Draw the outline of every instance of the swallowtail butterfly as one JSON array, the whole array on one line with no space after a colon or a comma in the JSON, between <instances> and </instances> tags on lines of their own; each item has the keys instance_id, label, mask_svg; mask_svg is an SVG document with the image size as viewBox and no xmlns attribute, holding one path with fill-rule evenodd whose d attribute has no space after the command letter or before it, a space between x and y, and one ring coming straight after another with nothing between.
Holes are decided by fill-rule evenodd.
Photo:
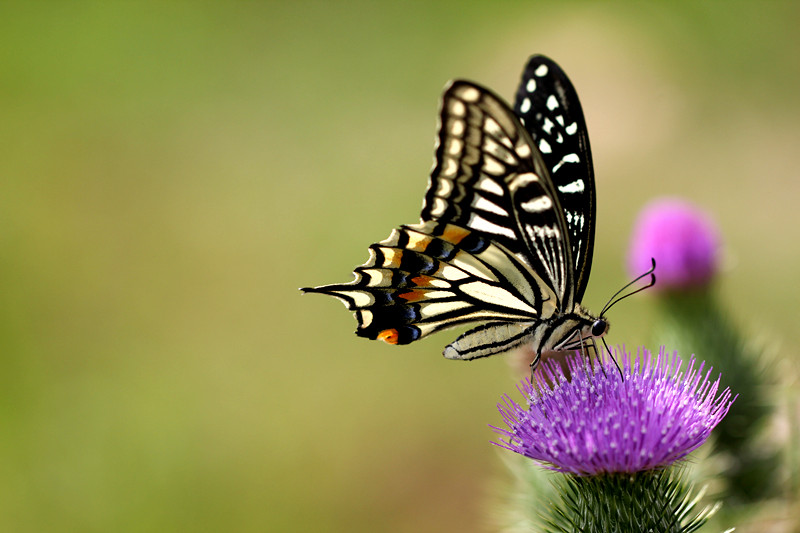
<instances>
[{"instance_id":1,"label":"swallowtail butterfly","mask_svg":"<svg viewBox=\"0 0 800 533\"><path fill-rule=\"evenodd\" d=\"M596 317L581 305L591 267L595 226L595 188L590 148L583 113L575 90L564 72L549 58L533 55L525 68L513 110L491 90L465 80L452 81L443 93L434 163L419 223L399 227L385 240L370 246L370 260L354 269L354 282L301 289L338 297L357 316L359 336L405 345L440 330L467 323L480 323L445 348L445 358L469 360L524 347L532 352L534 370L543 353L571 350L590 345L610 329L602 313Z\"/></svg>"}]
</instances>

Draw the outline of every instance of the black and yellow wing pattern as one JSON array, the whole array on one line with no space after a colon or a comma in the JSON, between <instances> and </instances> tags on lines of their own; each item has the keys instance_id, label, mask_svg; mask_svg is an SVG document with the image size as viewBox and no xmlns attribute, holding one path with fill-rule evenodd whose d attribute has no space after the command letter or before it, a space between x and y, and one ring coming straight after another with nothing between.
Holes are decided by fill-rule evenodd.
<instances>
[{"instance_id":1,"label":"black and yellow wing pattern","mask_svg":"<svg viewBox=\"0 0 800 533\"><path fill-rule=\"evenodd\" d=\"M594 236L594 181L584 118L574 90L559 66L543 56L532 56L524 72L514 110L489 89L462 79L450 83L443 93L434 162L419 223L395 229L388 239L370 246L370 260L354 270L354 282L302 289L334 296L342 300L358 319L357 335L394 344L407 344L439 330L463 324L479 324L444 349L446 358L471 359L504 352L525 344L539 355L543 352L574 348L591 334L592 317L579 305L589 274Z\"/></svg>"}]
</instances>

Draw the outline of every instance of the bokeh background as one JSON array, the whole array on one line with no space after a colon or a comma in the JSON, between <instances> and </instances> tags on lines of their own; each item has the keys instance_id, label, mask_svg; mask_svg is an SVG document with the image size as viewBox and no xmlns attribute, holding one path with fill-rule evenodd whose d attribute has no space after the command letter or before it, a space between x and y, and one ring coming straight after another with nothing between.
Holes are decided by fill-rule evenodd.
<instances>
[{"instance_id":1,"label":"bokeh background","mask_svg":"<svg viewBox=\"0 0 800 533\"><path fill-rule=\"evenodd\" d=\"M385 531L490 531L506 474L488 424L500 422L494 405L518 378L501 357L469 363L446 361L439 355L451 333L399 348L356 338L353 318L334 299L300 295L297 287L348 280L370 243L385 238L394 225L416 222L431 161L439 97L445 83L456 76L475 80L511 98L528 55L546 53L568 72L583 102L594 154L599 202L594 271L584 303L597 310L628 278L623 263L630 226L643 203L656 196L681 195L706 207L717 217L726 238L720 296L748 333L779 346L791 342L796 329L800 120L800 4L793 2L351 2L4 3L0 9L0 329L0 531ZM652 298L643 294L613 309L611 342L637 346L649 338Z\"/></svg>"}]
</instances>

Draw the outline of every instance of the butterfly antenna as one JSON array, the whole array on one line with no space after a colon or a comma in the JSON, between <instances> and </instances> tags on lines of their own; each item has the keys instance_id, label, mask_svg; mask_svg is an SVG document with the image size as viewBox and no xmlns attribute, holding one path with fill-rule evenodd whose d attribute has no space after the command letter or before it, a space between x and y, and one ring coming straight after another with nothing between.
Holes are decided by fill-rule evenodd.
<instances>
[{"instance_id":1,"label":"butterfly antenna","mask_svg":"<svg viewBox=\"0 0 800 533\"><path fill-rule=\"evenodd\" d=\"M607 351L607 352L614 363L619 373L622 380L624 381L624 376L620 366L617 361L614 357L604 338L601 338L602 341Z\"/></svg>"},{"instance_id":2,"label":"butterfly antenna","mask_svg":"<svg viewBox=\"0 0 800 533\"><path fill-rule=\"evenodd\" d=\"M624 299L649 288L655 285L656 281L656 277L654 273L656 266L656 262L654 258L651 258L652 264L650 269L627 284L619 290L610 298L608 303L604 307L599 316L603 317L608 310L614 305ZM647 276L650 276L650 280L646 285L631 292L618 297L617 296Z\"/></svg>"}]
</instances>

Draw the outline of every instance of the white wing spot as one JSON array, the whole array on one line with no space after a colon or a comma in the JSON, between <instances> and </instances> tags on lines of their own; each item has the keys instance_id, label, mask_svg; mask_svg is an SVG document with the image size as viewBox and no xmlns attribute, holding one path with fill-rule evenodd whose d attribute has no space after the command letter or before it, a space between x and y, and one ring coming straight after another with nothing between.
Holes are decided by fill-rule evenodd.
<instances>
[{"instance_id":1,"label":"white wing spot","mask_svg":"<svg viewBox=\"0 0 800 533\"><path fill-rule=\"evenodd\" d=\"M550 134L552 129L555 125L548 117L546 117L543 123L542 128L546 133Z\"/></svg>"},{"instance_id":2,"label":"white wing spot","mask_svg":"<svg viewBox=\"0 0 800 533\"><path fill-rule=\"evenodd\" d=\"M559 107L559 105L558 101L554 95L550 95L547 100L546 103L546 107L551 111Z\"/></svg>"},{"instance_id":3,"label":"white wing spot","mask_svg":"<svg viewBox=\"0 0 800 533\"><path fill-rule=\"evenodd\" d=\"M451 120L449 124L449 130L450 134L457 137L461 137L465 130L465 122L462 120Z\"/></svg>"},{"instance_id":4,"label":"white wing spot","mask_svg":"<svg viewBox=\"0 0 800 533\"><path fill-rule=\"evenodd\" d=\"M552 208L553 204L552 199L545 195L543 195L528 201L522 203L521 206L526 212L531 213L539 213L543 212Z\"/></svg>"},{"instance_id":5,"label":"white wing spot","mask_svg":"<svg viewBox=\"0 0 800 533\"><path fill-rule=\"evenodd\" d=\"M423 318L434 317L443 313L450 312L469 307L472 305L468 303L460 301L455 301L451 302L434 302L420 305L420 313Z\"/></svg>"},{"instance_id":6,"label":"white wing spot","mask_svg":"<svg viewBox=\"0 0 800 533\"><path fill-rule=\"evenodd\" d=\"M498 196L503 196L503 190L501 186L496 182L482 175L477 182L477 188L486 192L488 192Z\"/></svg>"},{"instance_id":7,"label":"white wing spot","mask_svg":"<svg viewBox=\"0 0 800 533\"><path fill-rule=\"evenodd\" d=\"M552 168L551 172L554 173L558 171L565 163L579 163L580 161L578 155L573 153L574 154L567 154Z\"/></svg>"},{"instance_id":8,"label":"white wing spot","mask_svg":"<svg viewBox=\"0 0 800 533\"><path fill-rule=\"evenodd\" d=\"M457 296L452 292L444 290L432 290L424 292L424 299L433 300L439 298L448 298Z\"/></svg>"},{"instance_id":9,"label":"white wing spot","mask_svg":"<svg viewBox=\"0 0 800 533\"><path fill-rule=\"evenodd\" d=\"M451 155L455 156L461 153L463 149L463 141L458 138L452 137L447 140L446 152Z\"/></svg>"},{"instance_id":10,"label":"white wing spot","mask_svg":"<svg viewBox=\"0 0 800 533\"><path fill-rule=\"evenodd\" d=\"M446 157L440 173L441 177L450 178L455 176L458 169L458 165L456 160L450 157Z\"/></svg>"},{"instance_id":11,"label":"white wing spot","mask_svg":"<svg viewBox=\"0 0 800 533\"><path fill-rule=\"evenodd\" d=\"M578 179L570 183L559 187L558 188L561 193L568 194L582 192L585 190L585 184L583 179Z\"/></svg>"},{"instance_id":12,"label":"white wing spot","mask_svg":"<svg viewBox=\"0 0 800 533\"><path fill-rule=\"evenodd\" d=\"M501 163L497 160L492 157L485 157L484 160L483 171L491 175L500 176L506 172L506 167Z\"/></svg>"},{"instance_id":13,"label":"white wing spot","mask_svg":"<svg viewBox=\"0 0 800 533\"><path fill-rule=\"evenodd\" d=\"M363 277L365 274L368 279L367 286L372 287L384 287L391 286L392 280L392 274L386 271L381 269L370 268L361 270L360 273Z\"/></svg>"},{"instance_id":14,"label":"white wing spot","mask_svg":"<svg viewBox=\"0 0 800 533\"><path fill-rule=\"evenodd\" d=\"M471 87L463 87L459 92L459 96L464 100L468 102L475 102L480 98L480 93L477 88Z\"/></svg>"},{"instance_id":15,"label":"white wing spot","mask_svg":"<svg viewBox=\"0 0 800 533\"><path fill-rule=\"evenodd\" d=\"M449 180L439 180L436 192L435 191L436 196L442 197L446 197L450 195L453 189L453 182Z\"/></svg>"},{"instance_id":16,"label":"white wing spot","mask_svg":"<svg viewBox=\"0 0 800 533\"><path fill-rule=\"evenodd\" d=\"M441 197L436 197L434 200L433 205L431 209L431 213L434 217L438 217L444 214L447 207L447 203Z\"/></svg>"},{"instance_id":17,"label":"white wing spot","mask_svg":"<svg viewBox=\"0 0 800 533\"><path fill-rule=\"evenodd\" d=\"M558 115L557 117L556 115L556 120L563 128L564 124L564 119L562 115Z\"/></svg>"},{"instance_id":18,"label":"white wing spot","mask_svg":"<svg viewBox=\"0 0 800 533\"><path fill-rule=\"evenodd\" d=\"M508 216L508 212L496 204L492 202L481 196L476 196L472 204L475 209L484 211L492 213L503 216Z\"/></svg>"},{"instance_id":19,"label":"white wing spot","mask_svg":"<svg viewBox=\"0 0 800 533\"><path fill-rule=\"evenodd\" d=\"M459 117L464 117L466 113L466 107L463 102L456 100L452 100L450 103L450 114Z\"/></svg>"},{"instance_id":20,"label":"white wing spot","mask_svg":"<svg viewBox=\"0 0 800 533\"><path fill-rule=\"evenodd\" d=\"M548 66L543 64L538 67L537 68L534 73L536 74L534 75L541 77L545 76L548 72Z\"/></svg>"},{"instance_id":21,"label":"white wing spot","mask_svg":"<svg viewBox=\"0 0 800 533\"><path fill-rule=\"evenodd\" d=\"M565 130L568 135L574 135L577 131L578 127L576 122L573 122L573 123L568 126L567 126Z\"/></svg>"},{"instance_id":22,"label":"white wing spot","mask_svg":"<svg viewBox=\"0 0 800 533\"><path fill-rule=\"evenodd\" d=\"M449 265L445 264L437 275L441 275L443 277L447 280L455 281L463 279L469 276L467 273L462 270Z\"/></svg>"},{"instance_id":23,"label":"white wing spot","mask_svg":"<svg viewBox=\"0 0 800 533\"><path fill-rule=\"evenodd\" d=\"M372 323L373 319L373 313L368 310L362 310L358 312L360 317L361 327L364 328L368 327Z\"/></svg>"},{"instance_id":24,"label":"white wing spot","mask_svg":"<svg viewBox=\"0 0 800 533\"><path fill-rule=\"evenodd\" d=\"M336 291L337 294L342 296L352 298L355 307L367 307L373 304L375 300L373 296L369 293L361 291Z\"/></svg>"},{"instance_id":25,"label":"white wing spot","mask_svg":"<svg viewBox=\"0 0 800 533\"><path fill-rule=\"evenodd\" d=\"M545 139L540 139L539 142L539 148L542 153L547 154L552 153L552 149Z\"/></svg>"},{"instance_id":26,"label":"white wing spot","mask_svg":"<svg viewBox=\"0 0 800 533\"><path fill-rule=\"evenodd\" d=\"M530 99L526 97L523 100L520 107L520 111L523 113L527 113L530 109L531 107L531 103Z\"/></svg>"},{"instance_id":27,"label":"white wing spot","mask_svg":"<svg viewBox=\"0 0 800 533\"><path fill-rule=\"evenodd\" d=\"M494 119L490 117L486 117L484 123L484 130L488 133L494 136L499 137L503 137L504 133L502 129L498 123Z\"/></svg>"},{"instance_id":28,"label":"white wing spot","mask_svg":"<svg viewBox=\"0 0 800 533\"><path fill-rule=\"evenodd\" d=\"M536 90L537 86L536 81L534 78L530 78L526 84L526 88L527 92L532 93Z\"/></svg>"},{"instance_id":29,"label":"white wing spot","mask_svg":"<svg viewBox=\"0 0 800 533\"><path fill-rule=\"evenodd\" d=\"M521 158L525 159L529 158L532 154L530 146L526 143L521 143L517 145L516 149L517 155Z\"/></svg>"},{"instance_id":30,"label":"white wing spot","mask_svg":"<svg viewBox=\"0 0 800 533\"><path fill-rule=\"evenodd\" d=\"M522 173L514 177L510 184L510 187L517 188L524 187L532 183L538 182L539 178L536 174L532 173Z\"/></svg>"},{"instance_id":31,"label":"white wing spot","mask_svg":"<svg viewBox=\"0 0 800 533\"><path fill-rule=\"evenodd\" d=\"M473 229L507 237L513 240L517 240L513 231L509 228L500 226L489 221L474 213L472 213L468 222L468 226Z\"/></svg>"}]
</instances>

